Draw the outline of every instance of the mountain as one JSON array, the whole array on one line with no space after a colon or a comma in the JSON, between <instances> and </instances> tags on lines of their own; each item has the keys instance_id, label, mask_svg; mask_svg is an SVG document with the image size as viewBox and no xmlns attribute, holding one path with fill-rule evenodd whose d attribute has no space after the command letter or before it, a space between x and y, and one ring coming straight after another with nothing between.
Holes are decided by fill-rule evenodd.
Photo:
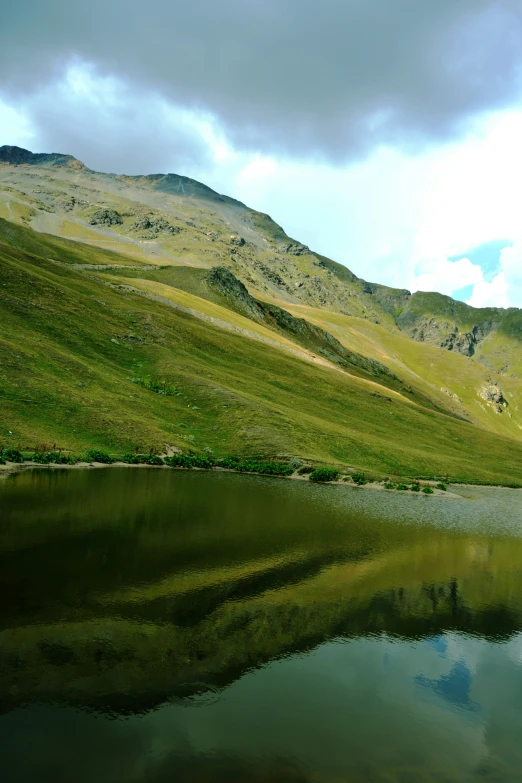
<instances>
[{"instance_id":1,"label":"mountain","mask_svg":"<svg viewBox=\"0 0 522 783\"><path fill-rule=\"evenodd\" d=\"M72 156L58 153L33 153L26 149L15 146L3 145L0 149L0 163L5 163L13 165L45 165L68 166L75 168L87 169L84 165Z\"/></svg>"},{"instance_id":2,"label":"mountain","mask_svg":"<svg viewBox=\"0 0 522 783\"><path fill-rule=\"evenodd\" d=\"M118 450L139 446L172 447L226 453L288 455L379 472L409 475L448 474L468 480L517 482L522 475L522 310L475 309L438 294L411 293L364 281L344 267L291 238L271 218L186 177L171 174L134 177L93 172L70 155L35 154L17 147L0 147L0 394L2 406L0 446L9 443L9 429L21 444L56 443L74 449L96 446Z\"/></svg>"}]
</instances>

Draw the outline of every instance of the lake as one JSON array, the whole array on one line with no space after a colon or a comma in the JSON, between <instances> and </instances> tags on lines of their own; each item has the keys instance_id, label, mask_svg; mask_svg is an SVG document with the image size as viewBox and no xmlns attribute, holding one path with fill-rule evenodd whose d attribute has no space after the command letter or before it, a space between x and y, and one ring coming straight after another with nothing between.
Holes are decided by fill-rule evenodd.
<instances>
[{"instance_id":1,"label":"lake","mask_svg":"<svg viewBox=\"0 0 522 783\"><path fill-rule=\"evenodd\" d=\"M521 781L522 771L522 489L453 488L461 497L416 496L348 486L317 486L308 483L226 473L109 468L92 470L36 469L0 480L0 779L5 783L281 783Z\"/></svg>"}]
</instances>

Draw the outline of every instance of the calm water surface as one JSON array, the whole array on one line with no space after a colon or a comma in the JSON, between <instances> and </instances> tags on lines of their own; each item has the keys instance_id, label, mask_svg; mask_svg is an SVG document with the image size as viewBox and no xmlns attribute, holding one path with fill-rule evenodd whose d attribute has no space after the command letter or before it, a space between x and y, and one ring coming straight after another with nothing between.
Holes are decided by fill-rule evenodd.
<instances>
[{"instance_id":1,"label":"calm water surface","mask_svg":"<svg viewBox=\"0 0 522 783\"><path fill-rule=\"evenodd\" d=\"M421 497L227 474L101 468L93 471L37 470L0 481L0 779L5 783L281 783L522 781L522 490L460 489L461 498Z\"/></svg>"}]
</instances>

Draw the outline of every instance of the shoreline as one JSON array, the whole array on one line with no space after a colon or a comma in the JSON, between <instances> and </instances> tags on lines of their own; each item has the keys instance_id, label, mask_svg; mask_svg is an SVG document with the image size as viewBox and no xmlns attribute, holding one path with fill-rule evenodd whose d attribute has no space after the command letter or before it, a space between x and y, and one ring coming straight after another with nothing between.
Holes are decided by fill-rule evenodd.
<instances>
[{"instance_id":1,"label":"shoreline","mask_svg":"<svg viewBox=\"0 0 522 783\"><path fill-rule=\"evenodd\" d=\"M117 461L110 464L94 462L79 462L71 465L63 464L44 464L27 461L23 463L12 463L0 464L0 480L25 471L34 469L47 470L80 470L118 468L134 468L143 469L210 472L232 473L242 475L258 476L264 478L274 478L306 482L318 485L342 486L354 489L366 489L417 496L426 496L425 493L408 490L386 489L383 480L377 481L369 481L365 484L359 485L352 481L337 480L326 482L310 482L308 475L293 474L288 476L262 474L248 471L237 471L230 468L219 467L205 468L194 468L173 467L165 465L131 464ZM519 489L501 485L460 483L448 482L448 487L454 487L445 491L436 488L436 481L421 479L422 483L432 489L434 497L459 498L464 497L455 491L456 488L469 488L486 487L498 489ZM418 479L404 479L404 483L411 483Z\"/></svg>"}]
</instances>

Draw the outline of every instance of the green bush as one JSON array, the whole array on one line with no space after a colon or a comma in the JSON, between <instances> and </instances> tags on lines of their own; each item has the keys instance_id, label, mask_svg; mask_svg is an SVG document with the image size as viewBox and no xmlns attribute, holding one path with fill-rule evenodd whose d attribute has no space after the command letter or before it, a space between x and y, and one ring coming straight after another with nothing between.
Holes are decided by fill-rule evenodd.
<instances>
[{"instance_id":1,"label":"green bush","mask_svg":"<svg viewBox=\"0 0 522 783\"><path fill-rule=\"evenodd\" d=\"M396 488L397 490L402 491L408 490L410 488L406 485L401 483Z\"/></svg>"},{"instance_id":2,"label":"green bush","mask_svg":"<svg viewBox=\"0 0 522 783\"><path fill-rule=\"evenodd\" d=\"M107 453L99 450L88 450L86 453L87 461L92 462L96 462L106 464L111 464L115 461Z\"/></svg>"},{"instance_id":3,"label":"green bush","mask_svg":"<svg viewBox=\"0 0 522 783\"><path fill-rule=\"evenodd\" d=\"M127 464L132 464L136 465L138 464L161 465L165 464L162 458L152 453L146 454L127 453L122 457L121 461Z\"/></svg>"},{"instance_id":4,"label":"green bush","mask_svg":"<svg viewBox=\"0 0 522 783\"><path fill-rule=\"evenodd\" d=\"M396 488L396 486L394 483L390 482L386 482L384 485L384 488L390 490L392 490Z\"/></svg>"},{"instance_id":5,"label":"green bush","mask_svg":"<svg viewBox=\"0 0 522 783\"><path fill-rule=\"evenodd\" d=\"M446 485L442 484L443 483L438 483L436 486L436 488L441 490L443 491L447 491L447 489Z\"/></svg>"},{"instance_id":6,"label":"green bush","mask_svg":"<svg viewBox=\"0 0 522 783\"><path fill-rule=\"evenodd\" d=\"M420 487L418 484L414 484L410 486L411 491L418 492L420 491Z\"/></svg>"},{"instance_id":7,"label":"green bush","mask_svg":"<svg viewBox=\"0 0 522 783\"><path fill-rule=\"evenodd\" d=\"M291 476L295 469L291 464L274 461L266 461L254 459L242 459L236 456L228 456L216 462L210 455L198 455L177 454L165 458L164 463L171 467L211 469L215 466L221 467L241 472L257 473L263 475Z\"/></svg>"},{"instance_id":8,"label":"green bush","mask_svg":"<svg viewBox=\"0 0 522 783\"><path fill-rule=\"evenodd\" d=\"M367 478L363 473L354 473L353 475L352 473L352 478L355 483L359 485L363 485L367 484L369 480Z\"/></svg>"},{"instance_id":9,"label":"green bush","mask_svg":"<svg viewBox=\"0 0 522 783\"><path fill-rule=\"evenodd\" d=\"M214 466L215 462L211 456L199 454L200 455L194 455L190 457L191 461L191 467L203 469L210 469Z\"/></svg>"},{"instance_id":10,"label":"green bush","mask_svg":"<svg viewBox=\"0 0 522 783\"><path fill-rule=\"evenodd\" d=\"M35 452L30 458L30 460L39 464L74 464L75 460L70 456L62 454L59 452Z\"/></svg>"},{"instance_id":11,"label":"green bush","mask_svg":"<svg viewBox=\"0 0 522 783\"><path fill-rule=\"evenodd\" d=\"M154 466L160 466L164 465L164 462L162 458L157 455L153 454L151 454L147 456L146 460L146 464Z\"/></svg>"},{"instance_id":12,"label":"green bush","mask_svg":"<svg viewBox=\"0 0 522 783\"><path fill-rule=\"evenodd\" d=\"M165 458L164 463L171 467L190 468L198 468L209 469L213 467L215 463L211 457L206 455L175 454L175 455Z\"/></svg>"},{"instance_id":13,"label":"green bush","mask_svg":"<svg viewBox=\"0 0 522 783\"><path fill-rule=\"evenodd\" d=\"M252 472L261 473L259 474L266 475L289 476L295 471L289 464L275 461L273 462L263 462L255 463L252 467Z\"/></svg>"},{"instance_id":14,"label":"green bush","mask_svg":"<svg viewBox=\"0 0 522 783\"><path fill-rule=\"evenodd\" d=\"M241 459L236 456L228 456L218 461L220 467L236 470L239 464L241 464Z\"/></svg>"},{"instance_id":15,"label":"green bush","mask_svg":"<svg viewBox=\"0 0 522 783\"><path fill-rule=\"evenodd\" d=\"M51 453L43 452L36 452L30 457L29 460L38 464L47 464L51 461L49 458Z\"/></svg>"},{"instance_id":16,"label":"green bush","mask_svg":"<svg viewBox=\"0 0 522 783\"><path fill-rule=\"evenodd\" d=\"M332 469L323 467L325 468L318 468L310 474L310 480L316 482L328 482L333 481L337 479L339 475L339 471Z\"/></svg>"},{"instance_id":17,"label":"green bush","mask_svg":"<svg viewBox=\"0 0 522 783\"><path fill-rule=\"evenodd\" d=\"M121 463L122 462L126 464L142 464L144 456L139 454L131 453L125 453L121 459Z\"/></svg>"},{"instance_id":18,"label":"green bush","mask_svg":"<svg viewBox=\"0 0 522 783\"><path fill-rule=\"evenodd\" d=\"M218 462L219 466L241 472L257 473L263 475L289 476L295 471L291 464L284 463L277 461L267 461L255 459L241 459L235 456L229 456Z\"/></svg>"},{"instance_id":19,"label":"green bush","mask_svg":"<svg viewBox=\"0 0 522 783\"><path fill-rule=\"evenodd\" d=\"M4 461L18 463L23 463L24 459L22 453L18 449L10 448L4 448L0 455Z\"/></svg>"},{"instance_id":20,"label":"green bush","mask_svg":"<svg viewBox=\"0 0 522 783\"><path fill-rule=\"evenodd\" d=\"M303 475L305 475L313 473L315 469L313 466L308 465L304 465L298 469L298 474Z\"/></svg>"},{"instance_id":21,"label":"green bush","mask_svg":"<svg viewBox=\"0 0 522 783\"><path fill-rule=\"evenodd\" d=\"M423 487L422 492L426 494L433 494L434 492L432 488L428 486L424 486L426 487Z\"/></svg>"}]
</instances>

